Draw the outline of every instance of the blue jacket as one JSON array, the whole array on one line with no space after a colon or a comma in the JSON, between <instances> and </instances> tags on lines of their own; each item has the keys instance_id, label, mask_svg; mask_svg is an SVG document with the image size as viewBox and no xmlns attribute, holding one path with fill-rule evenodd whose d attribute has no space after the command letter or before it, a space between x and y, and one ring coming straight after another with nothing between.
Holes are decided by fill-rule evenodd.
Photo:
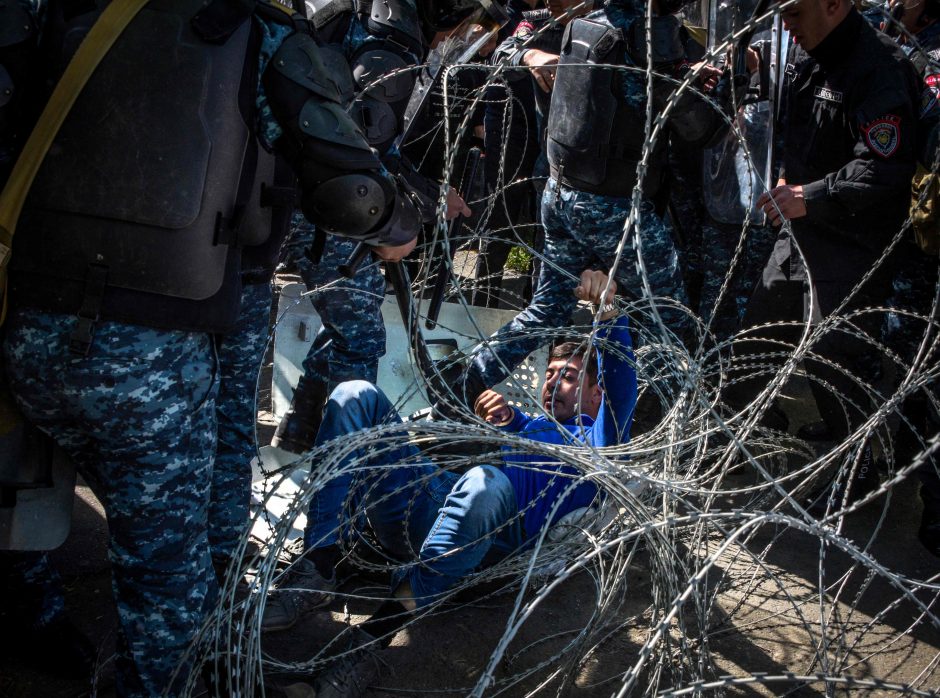
<instances>
[{"instance_id":1,"label":"blue jacket","mask_svg":"<svg viewBox=\"0 0 940 698\"><path fill-rule=\"evenodd\" d=\"M547 444L564 445L584 444L597 449L627 442L637 396L637 385L628 319L622 315L615 322L601 327L594 340L599 356L599 379L605 395L596 420L586 415L579 415L561 424L561 428L547 416L530 417L516 409L511 422L501 428L505 431L514 432L523 438ZM547 460L543 455L525 451L521 446L505 447L502 470L509 479L515 491L518 509L523 516L523 528L526 539L532 539L548 521L550 513L556 502L581 474L576 468L558 461ZM590 505L598 495L594 482L583 482L570 491L552 519L551 524L573 510Z\"/></svg>"}]
</instances>

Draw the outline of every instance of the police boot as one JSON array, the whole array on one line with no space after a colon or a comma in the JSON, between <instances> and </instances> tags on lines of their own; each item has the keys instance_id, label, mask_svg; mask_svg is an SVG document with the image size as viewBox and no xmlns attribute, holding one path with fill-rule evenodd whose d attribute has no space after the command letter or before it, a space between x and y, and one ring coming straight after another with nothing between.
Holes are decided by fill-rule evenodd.
<instances>
[{"instance_id":1,"label":"police boot","mask_svg":"<svg viewBox=\"0 0 940 698\"><path fill-rule=\"evenodd\" d=\"M37 625L22 631L16 622L8 623L3 619L4 636L0 641L0 650L6 657L14 659L36 671L67 680L88 681L93 675L97 662L97 649L90 639L65 616L61 615L49 623Z\"/></svg>"},{"instance_id":2,"label":"police boot","mask_svg":"<svg viewBox=\"0 0 940 698\"><path fill-rule=\"evenodd\" d=\"M923 509L918 534L918 539L927 550L936 557L940 557L940 500L937 496L937 492L940 488L935 471L930 476L934 481L930 483L922 476L924 482L919 493L923 503Z\"/></svg>"},{"instance_id":3,"label":"police boot","mask_svg":"<svg viewBox=\"0 0 940 698\"><path fill-rule=\"evenodd\" d=\"M328 395L327 384L319 379L312 379L302 376L295 389L290 407L279 424L271 443L274 447L297 454L303 454L312 449L322 420L323 411Z\"/></svg>"},{"instance_id":4,"label":"police boot","mask_svg":"<svg viewBox=\"0 0 940 698\"><path fill-rule=\"evenodd\" d=\"M902 419L894 440L894 455L897 466L902 467L909 464L925 447L925 441L938 430L938 425L932 417L932 412L928 400L923 395L914 395L905 399L901 407L901 415Z\"/></svg>"}]
</instances>

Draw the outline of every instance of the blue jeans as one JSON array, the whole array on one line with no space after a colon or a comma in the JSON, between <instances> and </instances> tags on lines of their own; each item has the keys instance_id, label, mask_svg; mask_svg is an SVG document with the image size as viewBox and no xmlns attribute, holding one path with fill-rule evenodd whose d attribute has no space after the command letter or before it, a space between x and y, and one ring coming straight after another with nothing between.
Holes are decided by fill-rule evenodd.
<instances>
[{"instance_id":1,"label":"blue jeans","mask_svg":"<svg viewBox=\"0 0 940 698\"><path fill-rule=\"evenodd\" d=\"M391 442L387 434L348 454L338 474L327 482L311 501L304 541L308 549L338 544L368 526L386 554L396 562L406 564L395 577L396 582L408 578L418 607L426 605L480 566L487 554L499 559L520 548L523 542L514 492L509 480L498 468L488 465L474 467L461 476L442 470L422 456L403 429ZM340 384L331 394L317 438L317 445L346 437L373 426L402 423L383 391L366 381L351 381ZM348 468L354 459L359 461L354 468Z\"/></svg>"}]
</instances>

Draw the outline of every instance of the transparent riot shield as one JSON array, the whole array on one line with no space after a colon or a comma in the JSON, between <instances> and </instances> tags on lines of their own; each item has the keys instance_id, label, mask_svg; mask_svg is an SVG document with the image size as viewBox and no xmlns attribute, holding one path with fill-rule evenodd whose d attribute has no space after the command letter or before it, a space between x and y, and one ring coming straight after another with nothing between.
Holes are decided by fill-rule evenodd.
<instances>
[{"instance_id":1,"label":"transparent riot shield","mask_svg":"<svg viewBox=\"0 0 940 698\"><path fill-rule=\"evenodd\" d=\"M771 56L769 97L758 99L746 99L735 116L735 126L718 145L706 151L703 161L703 190L706 206L710 216L718 222L736 225L742 224L750 211L752 221L760 221L763 217L755 205L760 193L775 183L771 180L773 129L781 51L781 29L778 15L772 20L767 20L752 34L751 43L769 42L769 51L764 52ZM708 9L708 46L710 50L730 43L733 33L742 28L752 15L758 0L711 0Z\"/></svg>"}]
</instances>

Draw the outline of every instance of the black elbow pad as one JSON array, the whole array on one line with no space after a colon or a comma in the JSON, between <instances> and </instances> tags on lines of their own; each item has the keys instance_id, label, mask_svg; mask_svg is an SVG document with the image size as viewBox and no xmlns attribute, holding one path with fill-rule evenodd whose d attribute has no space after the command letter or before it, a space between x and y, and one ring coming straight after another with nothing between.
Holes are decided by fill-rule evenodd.
<instances>
[{"instance_id":1,"label":"black elbow pad","mask_svg":"<svg viewBox=\"0 0 940 698\"><path fill-rule=\"evenodd\" d=\"M312 188L304 187L302 205L305 216L319 227L328 232L361 239L379 227L388 216L394 197L394 192L389 184L381 181L382 177L367 173L351 173L334 177Z\"/></svg>"},{"instance_id":2,"label":"black elbow pad","mask_svg":"<svg viewBox=\"0 0 940 698\"><path fill-rule=\"evenodd\" d=\"M302 199L302 210L308 219L327 232L356 239L371 245L382 246L394 246L408 242L417 236L421 223L417 210L409 195L393 184L391 180L381 175L363 172L340 175L328 180L311 189L305 187Z\"/></svg>"}]
</instances>

